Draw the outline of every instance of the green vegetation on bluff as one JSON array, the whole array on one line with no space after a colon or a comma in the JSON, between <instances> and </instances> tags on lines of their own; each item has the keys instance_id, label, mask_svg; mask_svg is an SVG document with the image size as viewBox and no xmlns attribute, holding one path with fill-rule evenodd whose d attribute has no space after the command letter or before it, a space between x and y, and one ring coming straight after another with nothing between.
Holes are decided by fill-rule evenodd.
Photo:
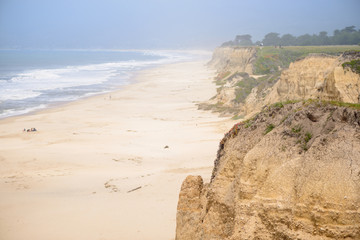
<instances>
[{"instance_id":1,"label":"green vegetation on bluff","mask_svg":"<svg viewBox=\"0 0 360 240\"><path fill-rule=\"evenodd\" d=\"M266 34L262 40L255 43L251 41L252 36L248 34L241 35L237 35L234 40L223 43L222 46L252 46L256 45L273 46L312 46L335 45L360 45L360 29L356 30L354 26L349 26L340 30L336 29L333 33L333 36L328 36L328 33L326 31L322 31L318 34L306 34L299 36L294 36L290 34L285 34L281 36L279 33L273 32Z\"/></svg>"},{"instance_id":2,"label":"green vegetation on bluff","mask_svg":"<svg viewBox=\"0 0 360 240\"><path fill-rule=\"evenodd\" d=\"M336 56L340 56L342 53L350 51L360 51L360 46L349 46L346 45L342 46L290 46L278 48L268 46L262 47L256 47L257 51L257 55L256 59L254 63L254 75L264 75L256 80L257 84L252 84L253 87L258 86L258 92L259 94L262 90L272 86L277 82L280 77L281 73L283 69L287 69L292 62L302 59L306 57L310 54L324 54ZM343 64L343 68L348 67L355 72L360 73L360 60L355 60ZM251 89L247 89L247 93L251 93ZM243 94L241 99L245 99L248 94L244 97Z\"/></svg>"},{"instance_id":3,"label":"green vegetation on bluff","mask_svg":"<svg viewBox=\"0 0 360 240\"><path fill-rule=\"evenodd\" d=\"M274 73L283 69L289 67L290 63L303 58L307 56L312 53L319 54L326 54L331 55L338 56L347 51L360 51L360 46L349 46L346 45L342 46L290 46L278 48L268 46L264 47L257 47L257 56L256 60L254 64L254 73L262 75L263 74L269 74Z\"/></svg>"},{"instance_id":4,"label":"green vegetation on bluff","mask_svg":"<svg viewBox=\"0 0 360 240\"><path fill-rule=\"evenodd\" d=\"M259 83L256 78L251 77L246 73L241 73L245 75L241 81L237 82L235 92L236 99L235 97L234 102L237 103L241 103L245 101L246 97L250 94L252 89L258 85Z\"/></svg>"},{"instance_id":5,"label":"green vegetation on bluff","mask_svg":"<svg viewBox=\"0 0 360 240\"><path fill-rule=\"evenodd\" d=\"M202 108L224 113L238 113L234 117L235 119L242 118L242 107L249 95L253 93L251 101L260 101L264 100L268 93L270 88L279 80L283 70L288 68L291 63L305 58L311 54L322 56L328 55L337 57L340 56L343 61L348 61L343 64L344 69L348 69L359 74L360 74L360 61L357 57L360 53L360 46L347 45L341 46L293 46L277 47L271 46L253 47L252 52L256 48L256 52L252 61L252 70L254 75L250 75L245 72L236 71L236 69L226 68L222 71L221 70L215 78L215 81L219 88L217 89L219 98L218 102L210 104L204 104ZM345 106L347 103L333 102L334 105L341 106ZM244 47L235 46L233 50L239 50L244 49ZM355 104L348 104L347 107L359 107ZM281 107L288 102L278 103ZM215 95L212 100L216 99ZM233 96L231 100L229 96ZM289 103L294 102L289 100ZM232 103L228 104L230 100ZM230 59L226 61L232 61Z\"/></svg>"},{"instance_id":6,"label":"green vegetation on bluff","mask_svg":"<svg viewBox=\"0 0 360 240\"><path fill-rule=\"evenodd\" d=\"M225 84L237 77L242 77L242 80L236 83L235 88L235 99L232 101L236 104L243 103L254 87L258 87L257 92L260 96L262 92L276 83L280 77L282 70L289 67L290 63L304 58L310 54L324 54L338 56L347 51L360 51L360 46L343 46L296 46L278 47L276 48L272 46L256 47L257 52L256 55L256 59L254 63L254 75L262 75L261 77L255 78L244 72L238 72L232 73L229 71L219 73L216 78L216 84L221 87L217 90L220 91ZM347 63L343 67L349 67L353 70L359 69L359 61L355 60Z\"/></svg>"},{"instance_id":7,"label":"green vegetation on bluff","mask_svg":"<svg viewBox=\"0 0 360 240\"><path fill-rule=\"evenodd\" d=\"M343 63L342 66L344 68L349 68L354 72L360 74L360 60L358 59L356 60L351 60L353 61Z\"/></svg>"},{"instance_id":8,"label":"green vegetation on bluff","mask_svg":"<svg viewBox=\"0 0 360 240\"><path fill-rule=\"evenodd\" d=\"M278 102L271 105L267 108L265 109L268 110L274 108L282 108L286 105L301 102L303 106L307 106L311 104L316 104L319 106L333 105L334 106L350 108L360 110L360 104L358 103L347 103L339 101L327 101L315 99L308 99L306 100L290 100L282 102Z\"/></svg>"}]
</instances>

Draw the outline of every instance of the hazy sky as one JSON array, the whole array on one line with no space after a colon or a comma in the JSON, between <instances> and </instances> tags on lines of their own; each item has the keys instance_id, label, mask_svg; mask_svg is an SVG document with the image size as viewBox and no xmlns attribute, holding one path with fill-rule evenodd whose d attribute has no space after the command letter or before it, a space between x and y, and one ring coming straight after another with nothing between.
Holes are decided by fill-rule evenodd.
<instances>
[{"instance_id":1,"label":"hazy sky","mask_svg":"<svg viewBox=\"0 0 360 240\"><path fill-rule=\"evenodd\" d=\"M313 34L325 30L332 36L334 29L341 29L347 26L355 25L356 29L360 29L360 0L125 0L0 0L0 48L16 47L21 48L213 48L225 41L231 40L238 34L249 34L253 36L253 41L261 40L266 33L277 32L281 34L290 33L296 36L307 33Z\"/></svg>"}]
</instances>

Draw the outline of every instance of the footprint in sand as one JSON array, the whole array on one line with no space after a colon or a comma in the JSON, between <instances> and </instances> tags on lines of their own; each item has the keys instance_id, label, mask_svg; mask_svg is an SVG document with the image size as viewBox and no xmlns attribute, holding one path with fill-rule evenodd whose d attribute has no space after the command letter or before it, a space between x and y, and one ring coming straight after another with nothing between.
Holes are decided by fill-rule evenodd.
<instances>
[{"instance_id":1,"label":"footprint in sand","mask_svg":"<svg viewBox=\"0 0 360 240\"><path fill-rule=\"evenodd\" d=\"M140 165L142 162L142 157L131 157L127 158L113 158L112 160L116 162L129 162L133 163L137 165Z\"/></svg>"},{"instance_id":2,"label":"footprint in sand","mask_svg":"<svg viewBox=\"0 0 360 240\"><path fill-rule=\"evenodd\" d=\"M104 183L104 187L110 191L110 193L115 193L119 192L126 193L131 193L135 191L137 191L151 185L150 183L151 179L151 176L155 175L153 174L145 174L147 175L142 175L134 177L112 178L108 180L108 181Z\"/></svg>"},{"instance_id":3,"label":"footprint in sand","mask_svg":"<svg viewBox=\"0 0 360 240\"><path fill-rule=\"evenodd\" d=\"M116 185L110 183L113 181L114 181L114 179L110 179L110 180L104 183L105 188L111 190L110 192L119 192L119 190Z\"/></svg>"},{"instance_id":4,"label":"footprint in sand","mask_svg":"<svg viewBox=\"0 0 360 240\"><path fill-rule=\"evenodd\" d=\"M26 183L29 179L33 178L29 176L26 176L21 173L20 175L14 175L6 177L4 177L5 181L4 182L5 184L9 184L13 185L16 189L17 190L23 190L30 189L30 185Z\"/></svg>"}]
</instances>

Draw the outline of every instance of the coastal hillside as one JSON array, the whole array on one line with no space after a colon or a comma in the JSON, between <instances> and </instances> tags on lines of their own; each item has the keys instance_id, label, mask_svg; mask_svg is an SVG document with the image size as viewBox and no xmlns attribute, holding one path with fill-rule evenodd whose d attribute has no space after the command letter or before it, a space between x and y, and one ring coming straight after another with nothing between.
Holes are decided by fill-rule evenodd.
<instances>
[{"instance_id":1,"label":"coastal hillside","mask_svg":"<svg viewBox=\"0 0 360 240\"><path fill-rule=\"evenodd\" d=\"M249 74L253 74L253 66L256 59L256 49L251 47L222 47L214 50L213 56L211 60L208 64L208 66L212 67L218 70L219 74L224 78L228 75L233 74L237 72L244 72Z\"/></svg>"},{"instance_id":2,"label":"coastal hillside","mask_svg":"<svg viewBox=\"0 0 360 240\"><path fill-rule=\"evenodd\" d=\"M251 119L235 125L221 140L210 182L205 184L200 176L188 176L182 184L177 209L177 217L176 240L200 240L273 239L301 240L360 239L360 108L358 104L331 103L320 101L309 100L292 103L278 103L268 107Z\"/></svg>"},{"instance_id":3,"label":"coastal hillside","mask_svg":"<svg viewBox=\"0 0 360 240\"><path fill-rule=\"evenodd\" d=\"M218 87L216 95L208 101L199 105L201 109L213 110L222 114L242 118L248 118L261 110L263 106L281 101L313 99L342 101L357 104L360 100L360 74L359 67L360 59L359 46L324 46L312 47L303 47L221 47L215 50L212 60L207 64L217 70L215 81Z\"/></svg>"},{"instance_id":4,"label":"coastal hillside","mask_svg":"<svg viewBox=\"0 0 360 240\"><path fill-rule=\"evenodd\" d=\"M309 99L307 98L326 100L332 100L353 103L360 103L360 76L356 69L351 69L349 63L354 62L360 62L360 52L352 51L354 52L345 52L339 57L323 54L312 54L301 60L291 63L288 69L283 71L278 82L274 86L266 100L267 104L273 101L282 101L291 99L296 100Z\"/></svg>"}]
</instances>

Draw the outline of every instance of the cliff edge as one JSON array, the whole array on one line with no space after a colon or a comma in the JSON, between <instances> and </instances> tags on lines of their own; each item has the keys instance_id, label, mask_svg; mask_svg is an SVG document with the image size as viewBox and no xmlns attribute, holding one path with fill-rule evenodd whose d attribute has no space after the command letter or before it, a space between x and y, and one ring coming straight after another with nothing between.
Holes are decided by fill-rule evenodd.
<instances>
[{"instance_id":1,"label":"cliff edge","mask_svg":"<svg viewBox=\"0 0 360 240\"><path fill-rule=\"evenodd\" d=\"M309 98L330 101L340 101L354 103L360 103L360 73L349 67L348 63L360 63L360 51L347 51L341 54L328 51L330 53L310 53L315 50L324 50L320 48L291 48L277 49L269 47L265 48L250 47L236 48L226 47L216 49L208 66L214 67L218 72L215 81L218 86L217 94L206 103L201 104L200 108L216 111L226 115L236 115L242 118L248 118L261 110L263 106L286 100L305 100ZM334 52L337 48L331 48Z\"/></svg>"},{"instance_id":2,"label":"cliff edge","mask_svg":"<svg viewBox=\"0 0 360 240\"><path fill-rule=\"evenodd\" d=\"M210 183L203 183L201 176L189 176L183 183L180 191L177 214L176 240L194 240L277 239L317 240L344 239L360 239L360 108L342 107L319 101L307 101L288 104L280 103L265 108L252 119L235 125L221 140Z\"/></svg>"},{"instance_id":3,"label":"cliff edge","mask_svg":"<svg viewBox=\"0 0 360 240\"><path fill-rule=\"evenodd\" d=\"M291 63L288 69L283 71L278 82L274 86L271 93L267 97L266 102L291 100L315 99L339 101L353 103L360 103L360 75L348 68L341 66L345 63L356 59L360 59L360 52L346 52L338 57L322 54L311 54L304 59Z\"/></svg>"},{"instance_id":4,"label":"cliff edge","mask_svg":"<svg viewBox=\"0 0 360 240\"><path fill-rule=\"evenodd\" d=\"M249 74L253 74L253 65L256 58L256 49L253 47L219 47L214 50L213 56L211 60L207 65L214 68L219 72L228 72L232 73L237 72L245 72Z\"/></svg>"}]
</instances>

